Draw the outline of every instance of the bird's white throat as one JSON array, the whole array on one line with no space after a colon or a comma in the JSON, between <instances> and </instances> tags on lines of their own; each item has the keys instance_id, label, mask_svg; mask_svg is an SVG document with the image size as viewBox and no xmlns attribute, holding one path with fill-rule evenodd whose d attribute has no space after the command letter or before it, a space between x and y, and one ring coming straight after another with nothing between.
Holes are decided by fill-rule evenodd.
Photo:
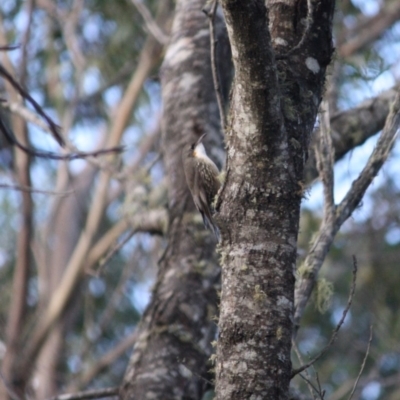
<instances>
[{"instance_id":1,"label":"bird's white throat","mask_svg":"<svg viewBox=\"0 0 400 400\"><path fill-rule=\"evenodd\" d=\"M208 161L211 159L207 156L203 143L199 143L196 147L194 151L194 156L197 158L202 158Z\"/></svg>"}]
</instances>

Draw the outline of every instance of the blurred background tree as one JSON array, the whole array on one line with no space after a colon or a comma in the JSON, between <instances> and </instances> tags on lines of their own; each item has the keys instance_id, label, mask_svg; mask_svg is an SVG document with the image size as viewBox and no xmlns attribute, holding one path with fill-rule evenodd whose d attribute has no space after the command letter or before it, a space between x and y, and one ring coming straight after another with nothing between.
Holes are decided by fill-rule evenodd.
<instances>
[{"instance_id":1,"label":"blurred background tree","mask_svg":"<svg viewBox=\"0 0 400 400\"><path fill-rule=\"evenodd\" d=\"M32 109L4 79L0 80L0 115L19 142L43 150L66 154L124 145L124 152L74 160L58 161L30 156L0 137L0 216L2 231L0 238L0 358L2 362L1 394L5 399L13 390L28 391L34 398L43 399L59 393L120 385L136 337L135 328L148 302L157 271L157 264L167 245L167 193L161 141L161 113L160 66L170 30L174 9L174 1L145 1L145 14L137 1L94 1L5 0L0 4L0 45L19 44L18 50L0 52L1 63L61 127L67 146L61 150L37 120ZM333 289L324 310L320 310L321 298L308 306L297 341L304 360L316 354L327 342L346 304L351 278L352 254L357 256L359 268L356 293L351 310L334 346L314 366L328 399L347 399L364 358L372 323L374 335L365 369L353 398L363 400L398 399L400 395L399 291L400 241L400 185L397 177L400 150L396 144L390 159L368 192L361 206L341 230L325 262L321 275ZM345 131L347 143L336 166L335 197L339 200L365 162L383 125L393 93L400 77L400 4L395 0L348 0L337 3L334 32L337 50L331 69L327 90L332 126L339 120L351 127ZM299 265L319 225L321 214L321 188L319 183L311 184L304 203L299 241ZM299 390L311 399L306 383L296 376L295 383Z\"/></svg>"}]
</instances>

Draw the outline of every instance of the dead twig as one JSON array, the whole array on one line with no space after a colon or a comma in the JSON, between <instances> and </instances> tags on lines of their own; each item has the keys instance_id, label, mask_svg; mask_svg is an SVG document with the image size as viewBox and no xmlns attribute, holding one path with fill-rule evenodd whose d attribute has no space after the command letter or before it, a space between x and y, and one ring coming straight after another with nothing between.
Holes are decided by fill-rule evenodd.
<instances>
[{"instance_id":1,"label":"dead twig","mask_svg":"<svg viewBox=\"0 0 400 400\"><path fill-rule=\"evenodd\" d=\"M27 74L27 68L28 51L27 53L28 48L28 44L30 37L32 24L34 5L34 0L27 0L25 7L25 12L27 16L27 21L25 29L22 36L21 45L21 59L19 67L17 76L19 76L19 80L21 85L25 85Z\"/></svg>"},{"instance_id":2,"label":"dead twig","mask_svg":"<svg viewBox=\"0 0 400 400\"><path fill-rule=\"evenodd\" d=\"M0 46L0 51L10 51L18 49L21 46L19 45L3 45L5 46Z\"/></svg>"},{"instance_id":3,"label":"dead twig","mask_svg":"<svg viewBox=\"0 0 400 400\"><path fill-rule=\"evenodd\" d=\"M111 350L106 353L92 366L81 374L78 384L80 386L86 385L94 379L101 371L105 369L111 365L119 358L123 355L134 345L137 340L138 336L138 332L136 329L133 333L126 337L122 340L115 346Z\"/></svg>"},{"instance_id":4,"label":"dead twig","mask_svg":"<svg viewBox=\"0 0 400 400\"><path fill-rule=\"evenodd\" d=\"M95 274L97 277L100 276L105 267L117 252L135 235L136 231L134 230L130 230L130 231L125 238L118 243L117 241L112 248L109 251L105 258L99 262L99 266Z\"/></svg>"},{"instance_id":5,"label":"dead twig","mask_svg":"<svg viewBox=\"0 0 400 400\"><path fill-rule=\"evenodd\" d=\"M314 390L317 395L319 395L322 400L323 398L323 396L322 398L318 388L312 383L310 379L305 377L304 375L300 374L299 375L307 384L310 387ZM314 394L315 393L312 393L313 397L315 400L317 399Z\"/></svg>"},{"instance_id":6,"label":"dead twig","mask_svg":"<svg viewBox=\"0 0 400 400\"><path fill-rule=\"evenodd\" d=\"M52 191L48 190L44 190L33 188L29 186L13 185L0 183L0 188L18 191L23 192L34 193L50 195L63 196L67 196L75 192L73 190L62 192Z\"/></svg>"},{"instance_id":7,"label":"dead twig","mask_svg":"<svg viewBox=\"0 0 400 400\"><path fill-rule=\"evenodd\" d=\"M366 361L368 357L372 340L373 336L373 328L371 324L370 329L370 334L366 352L364 358L358 375L355 382L352 390L348 399L349 400L351 400L354 394L358 384L360 378L362 374L366 364Z\"/></svg>"},{"instance_id":8,"label":"dead twig","mask_svg":"<svg viewBox=\"0 0 400 400\"><path fill-rule=\"evenodd\" d=\"M140 0L131 0L133 4L141 15L145 22L146 27L152 35L160 44L165 45L169 43L169 38L162 30L158 25L151 15L150 11L147 8L144 3Z\"/></svg>"},{"instance_id":9,"label":"dead twig","mask_svg":"<svg viewBox=\"0 0 400 400\"><path fill-rule=\"evenodd\" d=\"M80 152L64 154L56 154L51 152L38 150L28 147L20 143L15 137L8 129L4 123L0 118L0 130L3 134L10 144L15 146L27 154L31 156L55 160L66 160L70 161L72 160L90 157L95 157L106 154L113 153L118 153L124 151L124 146L119 146L111 148L106 149L102 149L91 152Z\"/></svg>"},{"instance_id":10,"label":"dead twig","mask_svg":"<svg viewBox=\"0 0 400 400\"><path fill-rule=\"evenodd\" d=\"M315 388L313 384L311 382L311 378L307 370L307 369L304 371L306 375L307 380L300 374L302 373L299 374L305 381L309 389L310 393L314 400L317 400L315 395L314 392ZM304 364L302 357L296 342L293 339L292 342L292 348L293 348L300 363L300 364Z\"/></svg>"},{"instance_id":11,"label":"dead twig","mask_svg":"<svg viewBox=\"0 0 400 400\"><path fill-rule=\"evenodd\" d=\"M315 374L318 387L318 392L320 396L321 400L324 400L325 396L325 390L322 389L320 382L318 373L314 370Z\"/></svg>"},{"instance_id":12,"label":"dead twig","mask_svg":"<svg viewBox=\"0 0 400 400\"><path fill-rule=\"evenodd\" d=\"M344 322L348 312L351 306L355 291L356 285L356 280L358 267L357 264L357 260L355 256L353 256L353 278L351 287L348 299L347 304L342 314L342 316L339 322L332 333L331 337L328 343L320 352L320 353L304 365L292 371L292 379L296 375L305 370L314 364L318 359L322 357L335 341L339 331Z\"/></svg>"},{"instance_id":13,"label":"dead twig","mask_svg":"<svg viewBox=\"0 0 400 400\"><path fill-rule=\"evenodd\" d=\"M96 390L92 390L80 392L55 396L48 400L79 400L86 399L103 398L118 395L119 391L119 387L111 387L113 388L100 389Z\"/></svg>"},{"instance_id":14,"label":"dead twig","mask_svg":"<svg viewBox=\"0 0 400 400\"><path fill-rule=\"evenodd\" d=\"M57 142L63 147L65 143L64 140L59 132L61 128L47 115L43 109L24 88L20 85L4 67L0 63L0 73L16 90L21 96L31 104L36 111L46 122L49 128Z\"/></svg>"}]
</instances>

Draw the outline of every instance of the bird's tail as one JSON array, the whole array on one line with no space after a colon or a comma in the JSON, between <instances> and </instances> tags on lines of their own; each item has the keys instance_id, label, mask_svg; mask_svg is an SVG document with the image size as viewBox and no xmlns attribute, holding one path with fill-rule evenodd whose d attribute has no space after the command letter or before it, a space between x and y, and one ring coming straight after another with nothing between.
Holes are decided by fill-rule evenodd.
<instances>
[{"instance_id":1,"label":"bird's tail","mask_svg":"<svg viewBox=\"0 0 400 400\"><path fill-rule=\"evenodd\" d=\"M218 227L215 223L211 215L207 215L203 212L201 212L202 217L205 227L213 232L218 242L220 242L220 232Z\"/></svg>"}]
</instances>

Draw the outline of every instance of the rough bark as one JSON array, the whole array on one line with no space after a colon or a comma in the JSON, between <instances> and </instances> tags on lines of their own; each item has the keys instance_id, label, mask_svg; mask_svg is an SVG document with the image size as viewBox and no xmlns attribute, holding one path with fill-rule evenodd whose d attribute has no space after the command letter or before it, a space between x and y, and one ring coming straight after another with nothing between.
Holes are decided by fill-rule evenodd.
<instances>
[{"instance_id":1,"label":"rough bark","mask_svg":"<svg viewBox=\"0 0 400 400\"><path fill-rule=\"evenodd\" d=\"M222 0L228 30L235 69L235 77L231 103L230 121L226 135L228 154L226 180L218 202L222 242L222 288L217 355L216 382L217 399L287 399L291 370L290 352L291 348L295 258L304 167L311 133L322 94L326 67L333 51L331 32L334 1L313 2L314 7L309 19L310 26L306 30L301 22L307 17L307 1L269 1L269 22L263 1L242 1Z\"/></svg>"},{"instance_id":2,"label":"rough bark","mask_svg":"<svg viewBox=\"0 0 400 400\"><path fill-rule=\"evenodd\" d=\"M213 143L213 151L208 153L220 167L222 160L220 123L216 98L214 92L210 62L210 43L207 17L202 12L203 0L186 1L180 0L176 4L176 9L171 38L161 70L162 95L164 107L163 124L164 160L168 180L170 217L169 244L159 264L159 271L151 302L145 312L138 331L138 336L120 393L122 399L200 399L207 384L207 361L212 351L211 345L216 329L213 319L217 313L217 303L216 285L219 280L219 268L213 256L213 238L209 232L199 231L200 216L195 210L185 180L181 157L182 145L197 139L203 132L208 132L208 144ZM218 45L221 51L227 48L227 39L219 16L216 22ZM229 57L224 56L221 60L229 65Z\"/></svg>"}]
</instances>

